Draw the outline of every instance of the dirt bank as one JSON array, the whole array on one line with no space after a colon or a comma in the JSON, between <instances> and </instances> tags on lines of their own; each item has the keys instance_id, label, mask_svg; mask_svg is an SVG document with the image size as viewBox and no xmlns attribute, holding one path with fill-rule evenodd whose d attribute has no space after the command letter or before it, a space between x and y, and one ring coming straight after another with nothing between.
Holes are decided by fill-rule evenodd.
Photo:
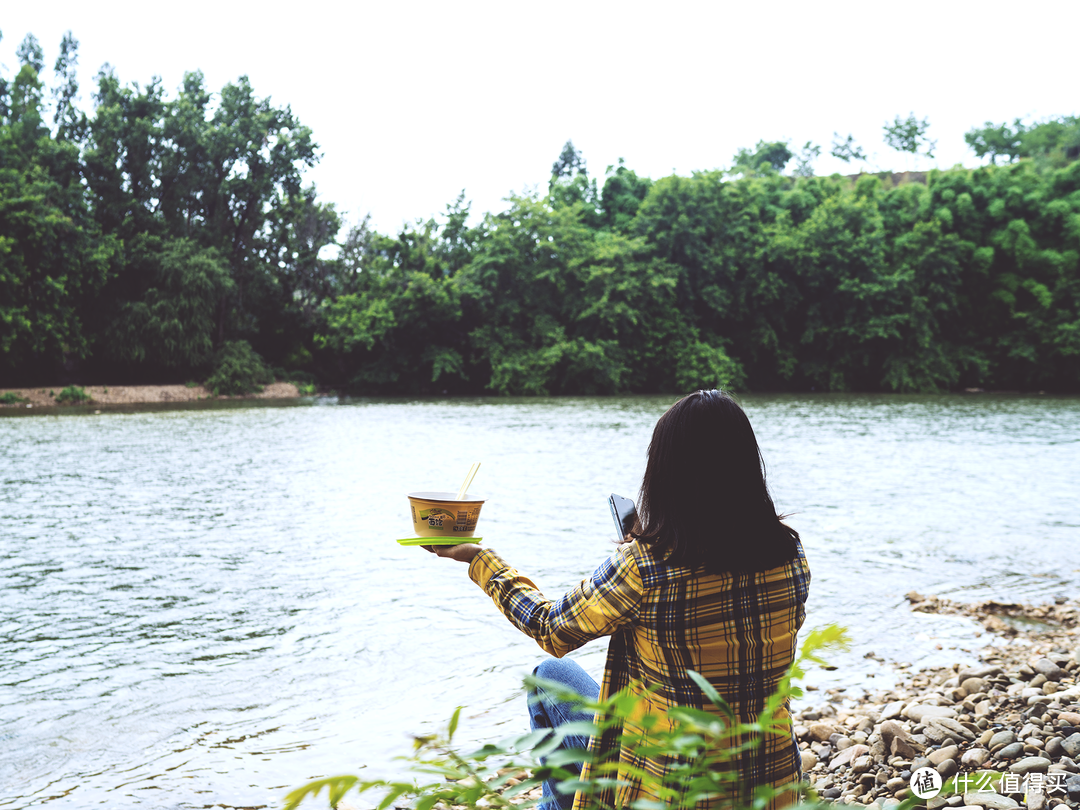
<instances>
[{"instance_id":1,"label":"dirt bank","mask_svg":"<svg viewBox=\"0 0 1080 810\"><path fill-rule=\"evenodd\" d=\"M182 384L172 385L105 386L86 386L84 390L91 396L91 404L108 405L179 402L212 399L216 398L211 391L200 385L192 387ZM64 386L57 386L50 388L0 389L0 398L9 391L26 401L0 407L56 406L55 395L59 394ZM216 397L220 399L272 399L295 398L301 394L293 383L276 382L266 386L261 393L232 397Z\"/></svg>"}]
</instances>

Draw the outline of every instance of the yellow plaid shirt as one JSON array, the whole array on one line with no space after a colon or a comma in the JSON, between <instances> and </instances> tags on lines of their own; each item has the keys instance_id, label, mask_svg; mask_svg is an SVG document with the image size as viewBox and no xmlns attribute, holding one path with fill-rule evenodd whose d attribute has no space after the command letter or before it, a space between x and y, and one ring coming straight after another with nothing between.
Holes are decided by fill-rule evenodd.
<instances>
[{"instance_id":1,"label":"yellow plaid shirt","mask_svg":"<svg viewBox=\"0 0 1080 810\"><path fill-rule=\"evenodd\" d=\"M686 673L689 668L708 678L742 721L754 722L795 656L797 632L804 620L810 573L800 544L796 558L786 565L758 574L707 574L703 570L669 565L654 557L649 547L636 541L622 546L589 578L557 600L546 599L530 579L520 574L489 548L480 552L470 564L469 574L515 626L534 639L548 653L558 658L594 639L611 635L600 700L630 685L654 689L645 699L647 711L661 717L671 705L690 706L710 711L713 707ZM780 788L800 778L792 738L767 735L758 749L734 760L744 783L750 787L767 784ZM620 766L620 776L628 785L596 797L605 804L621 807L645 794L640 781L624 774ZM665 774L665 763L637 758L624 748L619 765L634 765L660 778ZM617 751L623 729L616 728L589 743L592 750ZM776 810L794 802L792 793L783 793L775 799L770 810ZM586 796L578 793L573 810L582 810ZM581 778L588 779L590 767L587 763Z\"/></svg>"}]
</instances>

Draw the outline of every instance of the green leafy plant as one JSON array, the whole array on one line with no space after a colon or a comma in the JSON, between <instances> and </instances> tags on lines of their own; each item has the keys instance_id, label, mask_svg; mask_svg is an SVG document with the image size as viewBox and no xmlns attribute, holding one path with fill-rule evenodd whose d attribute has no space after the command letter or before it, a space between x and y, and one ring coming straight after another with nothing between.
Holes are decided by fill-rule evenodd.
<instances>
[{"instance_id":1,"label":"green leafy plant","mask_svg":"<svg viewBox=\"0 0 1080 810\"><path fill-rule=\"evenodd\" d=\"M199 383L198 383L194 381L188 381L184 384L187 388L191 389L199 387Z\"/></svg>"},{"instance_id":2,"label":"green leafy plant","mask_svg":"<svg viewBox=\"0 0 1080 810\"><path fill-rule=\"evenodd\" d=\"M14 404L28 402L29 400L20 396L14 392L6 392L0 396L0 404Z\"/></svg>"},{"instance_id":3,"label":"green leafy plant","mask_svg":"<svg viewBox=\"0 0 1080 810\"><path fill-rule=\"evenodd\" d=\"M81 404L91 401L91 396L84 388L72 385L64 388L59 394L54 397L58 404Z\"/></svg>"},{"instance_id":4,"label":"green leafy plant","mask_svg":"<svg viewBox=\"0 0 1080 810\"><path fill-rule=\"evenodd\" d=\"M809 633L796 659L754 723L741 722L713 686L698 673L689 673L716 709L714 713L687 706L671 707L664 718L642 713L641 704L648 696L624 690L602 701L587 700L560 685L529 678L526 682L596 715L595 722L570 723L554 732L541 730L507 742L486 745L470 753L459 753L452 744L462 708L455 710L445 736L415 738L413 756L405 758L412 772L425 778L411 781L365 780L349 775L315 780L289 793L285 801L285 810L294 810L307 798L317 796L326 787L332 808L349 790L381 794L378 810L383 810L406 798L419 810L431 810L434 806L485 807L529 806L535 803L511 801L549 779L557 780L562 788L590 795L589 806L608 807L597 796L619 783L619 757L606 752L562 751L557 747L567 735L596 736L635 717L644 733L623 736L621 746L636 755L665 758L672 764L662 780L639 768L632 771L652 798L639 798L629 805L634 810L694 807L697 803L720 798L731 808L762 808L779 793L796 792L804 806L816 805L797 782L777 790L768 785L745 791L735 770L727 766L739 753L758 747L766 735L791 736L791 722L785 710L789 700L803 693L796 684L807 664L824 664L820 654L848 646L845 630L833 624ZM591 760L591 776L583 781L566 765ZM900 806L907 810L920 801L914 798Z\"/></svg>"},{"instance_id":5,"label":"green leafy plant","mask_svg":"<svg viewBox=\"0 0 1080 810\"><path fill-rule=\"evenodd\" d=\"M255 352L247 341L240 340L226 343L216 356L214 373L206 380L205 385L216 394L237 395L259 392L263 391L263 386L274 381L273 374L259 355Z\"/></svg>"}]
</instances>

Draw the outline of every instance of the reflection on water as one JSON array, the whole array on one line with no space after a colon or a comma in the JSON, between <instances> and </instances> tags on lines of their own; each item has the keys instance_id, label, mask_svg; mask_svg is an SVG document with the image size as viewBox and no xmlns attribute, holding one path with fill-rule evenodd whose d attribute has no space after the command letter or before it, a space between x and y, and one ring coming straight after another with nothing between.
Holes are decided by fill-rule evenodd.
<instances>
[{"instance_id":1,"label":"reflection on water","mask_svg":"<svg viewBox=\"0 0 1080 810\"><path fill-rule=\"evenodd\" d=\"M484 462L473 489L489 498L480 521L484 538L553 595L592 571L612 549L608 493L636 494L651 427L671 397L628 397L611 399L364 401L93 412L5 413L0 422L3 484L0 513L0 807L134 807L277 806L285 790L319 774L392 770L391 758L408 750L408 734L441 726L458 704L468 706L461 733L479 739L516 733L525 723L517 684L542 653L503 620L458 565L391 542L408 530L407 490L456 488L472 460ZM1080 488L1080 400L1064 398L776 396L745 398L763 448L776 501L803 535L813 572L809 623L843 622L857 644L820 682L856 686L889 672L865 653L914 664L954 660L985 642L971 622L909 613L903 594L912 589L959 599L1046 600L1080 586L1075 498ZM604 642L574 654L594 674L603 667Z\"/></svg>"}]
</instances>

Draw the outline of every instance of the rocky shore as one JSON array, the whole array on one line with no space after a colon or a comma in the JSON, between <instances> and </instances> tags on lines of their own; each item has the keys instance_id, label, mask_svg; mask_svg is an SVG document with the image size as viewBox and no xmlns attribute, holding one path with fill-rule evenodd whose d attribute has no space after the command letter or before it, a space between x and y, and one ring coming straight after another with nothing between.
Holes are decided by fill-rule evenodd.
<instances>
[{"instance_id":1,"label":"rocky shore","mask_svg":"<svg viewBox=\"0 0 1080 810\"><path fill-rule=\"evenodd\" d=\"M1054 604L1040 605L995 602L957 603L912 592L906 595L913 611L967 616L995 634L1000 642L982 649L980 664L908 671L908 664L895 665L904 674L893 687L853 701L840 689L826 689L818 703L794 714L793 721L803 759L804 776L820 800L874 810L889 810L911 797L911 775L923 767L933 769L942 778L942 790L919 804L927 810L1050 810L1080 807L1080 600L1058 599ZM540 798L540 787L509 800L513 804ZM355 806L342 801L337 810L356 810Z\"/></svg>"},{"instance_id":2,"label":"rocky shore","mask_svg":"<svg viewBox=\"0 0 1080 810\"><path fill-rule=\"evenodd\" d=\"M979 665L945 667L905 673L893 688L872 694L850 707L841 690L826 690L823 701L794 715L794 729L802 750L804 771L820 797L831 801L886 809L911 796L910 776L921 768L934 769L944 782L940 793L923 801L928 809L971 807L989 810L1076 808L1080 806L1080 602L1060 599L1054 604L1037 606L991 602L962 604L912 593L907 596L914 611L967 615L1000 637L1000 642L983 649Z\"/></svg>"}]
</instances>

